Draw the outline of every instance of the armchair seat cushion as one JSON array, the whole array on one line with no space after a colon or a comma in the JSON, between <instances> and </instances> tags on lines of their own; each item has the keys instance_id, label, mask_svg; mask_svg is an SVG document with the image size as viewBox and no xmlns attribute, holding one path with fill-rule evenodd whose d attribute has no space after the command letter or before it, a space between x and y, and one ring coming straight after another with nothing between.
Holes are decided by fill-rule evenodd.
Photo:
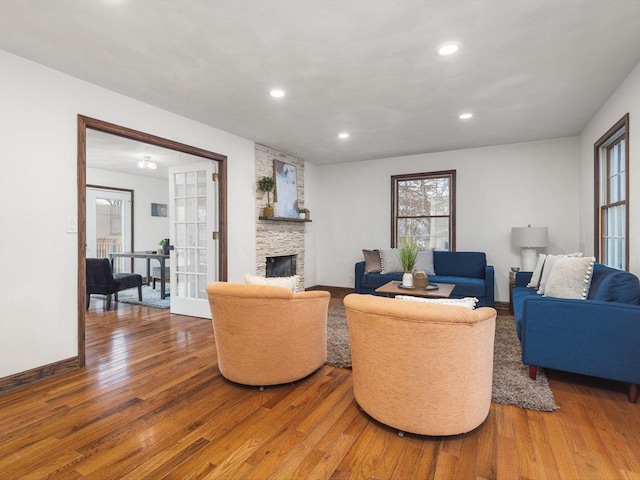
<instances>
[{"instance_id":1,"label":"armchair seat cushion","mask_svg":"<svg viewBox=\"0 0 640 480\"><path fill-rule=\"evenodd\" d=\"M128 273L115 273L114 278L119 285L118 291L127 289L131 288L135 288L142 285L142 276L138 274Z\"/></svg>"}]
</instances>

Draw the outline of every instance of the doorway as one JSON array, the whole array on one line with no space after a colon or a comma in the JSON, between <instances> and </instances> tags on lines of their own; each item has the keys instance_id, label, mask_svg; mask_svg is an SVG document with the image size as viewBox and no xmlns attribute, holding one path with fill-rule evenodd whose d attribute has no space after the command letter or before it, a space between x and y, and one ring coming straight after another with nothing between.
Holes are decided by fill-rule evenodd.
<instances>
[{"instance_id":1,"label":"doorway","mask_svg":"<svg viewBox=\"0 0 640 480\"><path fill-rule=\"evenodd\" d=\"M227 231L226 198L227 194L226 163L226 156L156 136L81 115L78 116L78 264L78 354L80 367L85 365L85 302L87 235L87 217L86 212L87 202L86 181L87 155L86 151L87 141L87 128L97 131L191 155L214 162L216 167L216 182L217 252L217 278L223 281L227 280Z\"/></svg>"},{"instance_id":2,"label":"doorway","mask_svg":"<svg viewBox=\"0 0 640 480\"><path fill-rule=\"evenodd\" d=\"M86 258L107 258L109 253L131 251L133 243L133 190L128 190L88 185L86 191L86 202L87 206L86 219ZM124 258L116 258L116 270L120 272L129 272L131 265L127 266Z\"/></svg>"}]
</instances>

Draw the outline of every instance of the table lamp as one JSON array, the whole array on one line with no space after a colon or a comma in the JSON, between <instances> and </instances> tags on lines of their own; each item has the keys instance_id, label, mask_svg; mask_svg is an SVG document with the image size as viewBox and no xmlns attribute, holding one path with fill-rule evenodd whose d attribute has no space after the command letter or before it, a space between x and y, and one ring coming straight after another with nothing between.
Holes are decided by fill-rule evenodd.
<instances>
[{"instance_id":1,"label":"table lamp","mask_svg":"<svg viewBox=\"0 0 640 480\"><path fill-rule=\"evenodd\" d=\"M512 243L514 246L521 247L521 266L523 271L534 271L537 261L537 253L536 248L542 248L547 246L548 238L548 227L529 227L512 227Z\"/></svg>"}]
</instances>

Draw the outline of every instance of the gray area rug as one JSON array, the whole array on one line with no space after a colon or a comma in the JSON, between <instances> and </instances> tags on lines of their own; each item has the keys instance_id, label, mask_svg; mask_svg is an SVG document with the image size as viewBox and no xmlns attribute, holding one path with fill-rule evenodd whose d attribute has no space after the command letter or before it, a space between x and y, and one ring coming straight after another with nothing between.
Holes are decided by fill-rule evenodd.
<instances>
[{"instance_id":1,"label":"gray area rug","mask_svg":"<svg viewBox=\"0 0 640 480\"><path fill-rule=\"evenodd\" d=\"M539 367L536 382L528 378L528 368L522 364L520 344L515 333L514 320L512 316L497 316L494 352L494 364L492 398L492 402L508 405L512 405L525 409L541 411L554 411L558 409L548 382L543 370ZM343 368L351 368L351 360L345 310L343 306L338 306L329 310L328 314L327 335L327 364Z\"/></svg>"},{"instance_id":2,"label":"gray area rug","mask_svg":"<svg viewBox=\"0 0 640 480\"><path fill-rule=\"evenodd\" d=\"M118 293L118 298L120 302L165 309L170 308L170 298L160 299L160 288L157 283L155 291L151 286L143 285L142 288L142 303L138 299L138 293L136 288L125 290ZM168 288L166 288L166 294L170 293Z\"/></svg>"}]
</instances>

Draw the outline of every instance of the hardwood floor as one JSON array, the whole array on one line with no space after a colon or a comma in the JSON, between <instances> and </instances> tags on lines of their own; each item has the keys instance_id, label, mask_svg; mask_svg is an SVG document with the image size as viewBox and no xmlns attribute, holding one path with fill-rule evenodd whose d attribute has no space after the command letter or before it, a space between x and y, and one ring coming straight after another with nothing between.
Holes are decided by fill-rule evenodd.
<instances>
[{"instance_id":1,"label":"hardwood floor","mask_svg":"<svg viewBox=\"0 0 640 480\"><path fill-rule=\"evenodd\" d=\"M200 479L204 478L291 479L358 478L427 479L434 478L489 479L625 479L640 478L640 404L628 404L625 385L555 372L547 372L560 412L542 413L493 404L487 421L471 433L447 438L406 435L403 439L393 430L373 421L354 403L350 370L326 366L302 381L261 391L227 382L218 373L211 321L172 315L167 311L116 303L113 311L103 312L101 300L94 300L87 321L87 368L0 396L0 479L84 479Z\"/></svg>"}]
</instances>

